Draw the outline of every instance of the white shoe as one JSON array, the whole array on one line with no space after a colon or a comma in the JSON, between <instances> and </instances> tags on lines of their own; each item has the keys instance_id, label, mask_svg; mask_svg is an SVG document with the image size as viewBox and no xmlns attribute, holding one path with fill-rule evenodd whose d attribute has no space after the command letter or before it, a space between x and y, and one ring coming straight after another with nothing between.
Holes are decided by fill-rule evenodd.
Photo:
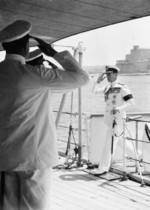
<instances>
[{"instance_id":1,"label":"white shoe","mask_svg":"<svg viewBox=\"0 0 150 210\"><path fill-rule=\"evenodd\" d=\"M100 169L96 169L98 170L95 170L93 174L96 175L101 175L107 173L108 171Z\"/></svg>"}]
</instances>

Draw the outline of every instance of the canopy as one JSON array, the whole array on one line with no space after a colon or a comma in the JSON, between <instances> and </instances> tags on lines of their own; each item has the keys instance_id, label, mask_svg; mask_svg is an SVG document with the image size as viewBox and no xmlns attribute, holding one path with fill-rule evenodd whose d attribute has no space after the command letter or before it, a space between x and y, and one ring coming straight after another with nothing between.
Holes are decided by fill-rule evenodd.
<instances>
[{"instance_id":1,"label":"canopy","mask_svg":"<svg viewBox=\"0 0 150 210\"><path fill-rule=\"evenodd\" d=\"M18 19L30 21L33 27L32 30L32 35L37 35L51 43L73 35L74 35L94 29L103 27L121 22L143 17L150 15L150 0L0 0L0 30L12 22ZM36 42L31 44L35 47Z\"/></svg>"}]
</instances>

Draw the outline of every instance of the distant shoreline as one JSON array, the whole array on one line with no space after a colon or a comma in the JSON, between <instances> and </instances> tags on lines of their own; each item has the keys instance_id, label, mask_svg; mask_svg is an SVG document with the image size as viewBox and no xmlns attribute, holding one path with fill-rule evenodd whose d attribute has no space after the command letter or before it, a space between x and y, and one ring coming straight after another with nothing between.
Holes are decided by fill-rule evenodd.
<instances>
[{"instance_id":1,"label":"distant shoreline","mask_svg":"<svg viewBox=\"0 0 150 210\"><path fill-rule=\"evenodd\" d=\"M119 75L128 76L141 76L150 75L150 73L128 73L126 74L121 74Z\"/></svg>"},{"instance_id":2,"label":"distant shoreline","mask_svg":"<svg viewBox=\"0 0 150 210\"><path fill-rule=\"evenodd\" d=\"M121 73L118 75L127 76L141 76L150 75L150 73ZM96 76L102 74L100 73L88 73L93 76L95 75Z\"/></svg>"}]
</instances>

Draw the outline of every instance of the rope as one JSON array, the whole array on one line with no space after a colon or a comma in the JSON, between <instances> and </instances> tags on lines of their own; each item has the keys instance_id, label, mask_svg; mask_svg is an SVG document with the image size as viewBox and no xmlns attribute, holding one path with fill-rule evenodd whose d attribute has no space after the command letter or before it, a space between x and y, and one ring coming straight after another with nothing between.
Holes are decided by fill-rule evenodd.
<instances>
[{"instance_id":1,"label":"rope","mask_svg":"<svg viewBox=\"0 0 150 210\"><path fill-rule=\"evenodd\" d=\"M75 157L76 158L77 153L78 155L78 145L76 144L75 137L73 131L72 123L73 109L73 91L71 94L71 100L70 115L70 121L69 132L67 145L66 149L66 153L65 153L67 157L70 149L70 145L72 144L71 141L71 137L72 135L75 147L74 149Z\"/></svg>"},{"instance_id":2,"label":"rope","mask_svg":"<svg viewBox=\"0 0 150 210\"><path fill-rule=\"evenodd\" d=\"M71 94L71 101L70 114L70 125L72 125L72 121L73 111L73 91Z\"/></svg>"},{"instance_id":3,"label":"rope","mask_svg":"<svg viewBox=\"0 0 150 210\"><path fill-rule=\"evenodd\" d=\"M149 145L150 142L145 141L137 139L134 139L129 137L125 137L125 139L133 141L137 141L145 143L148 143Z\"/></svg>"}]
</instances>

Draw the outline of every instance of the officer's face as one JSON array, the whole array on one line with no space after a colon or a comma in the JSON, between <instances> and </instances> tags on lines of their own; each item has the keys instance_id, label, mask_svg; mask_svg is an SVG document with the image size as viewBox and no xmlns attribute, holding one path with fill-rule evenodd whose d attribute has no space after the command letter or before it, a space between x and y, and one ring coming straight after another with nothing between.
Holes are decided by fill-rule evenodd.
<instances>
[{"instance_id":1,"label":"officer's face","mask_svg":"<svg viewBox=\"0 0 150 210\"><path fill-rule=\"evenodd\" d=\"M107 76L107 78L108 82L112 82L116 80L117 78L117 73L111 72L110 72L106 74Z\"/></svg>"}]
</instances>

